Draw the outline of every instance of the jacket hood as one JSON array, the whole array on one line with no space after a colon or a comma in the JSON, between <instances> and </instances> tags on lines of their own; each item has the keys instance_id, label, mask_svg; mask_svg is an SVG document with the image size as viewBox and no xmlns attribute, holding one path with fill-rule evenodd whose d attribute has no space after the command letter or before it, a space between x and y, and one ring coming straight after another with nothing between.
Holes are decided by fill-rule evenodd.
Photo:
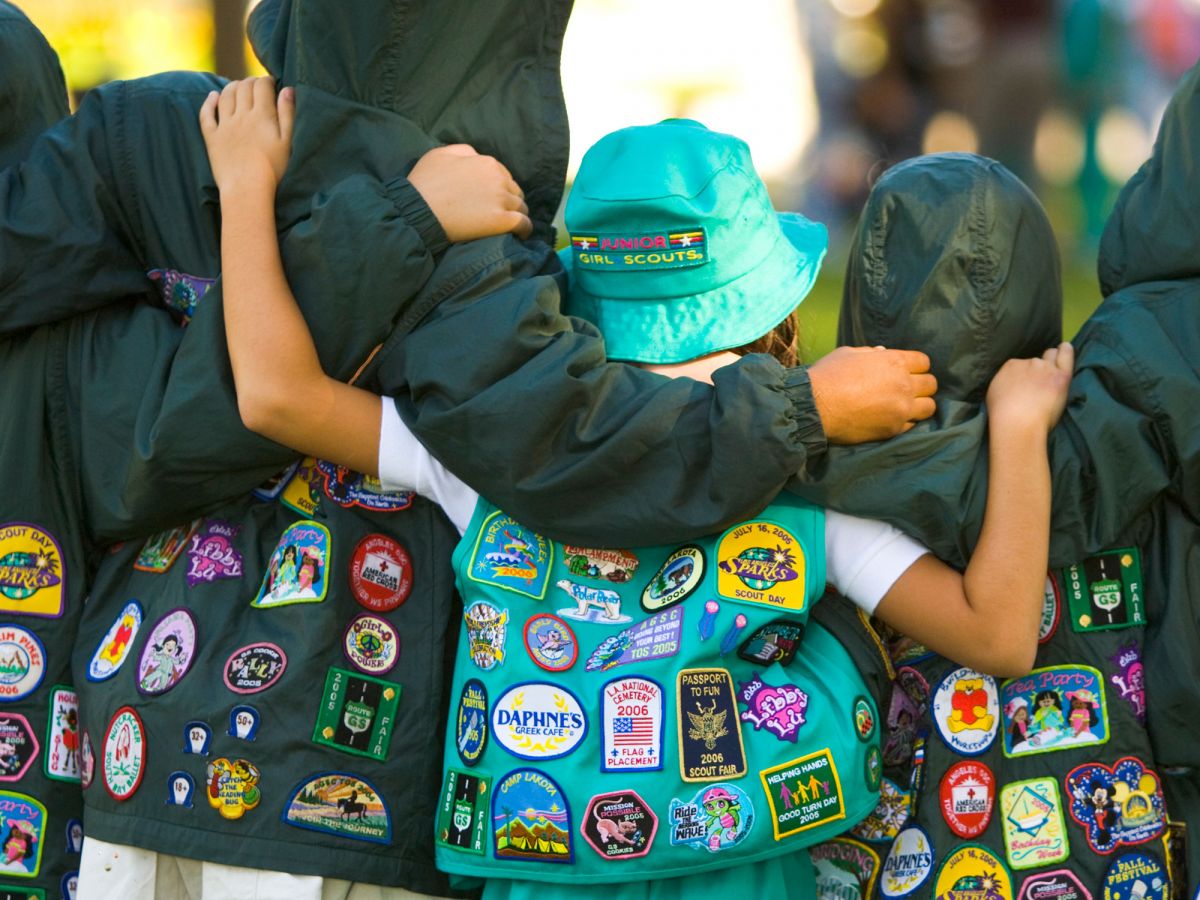
<instances>
[{"instance_id":1,"label":"jacket hood","mask_svg":"<svg viewBox=\"0 0 1200 900\"><path fill-rule=\"evenodd\" d=\"M939 384L938 398L981 403L991 378L1007 358L1036 356L1061 340L1062 305L1060 267L1053 231L1039 201L1020 180L998 162L969 154L939 154L911 159L888 170L871 190L851 247L838 333L839 345L878 345L926 351Z\"/></svg>"},{"instance_id":2,"label":"jacket hood","mask_svg":"<svg viewBox=\"0 0 1200 900\"><path fill-rule=\"evenodd\" d=\"M565 180L568 151L568 128L559 72L562 43L572 0L430 0L423 2L388 0L263 0L249 18L248 33L257 57L279 82L298 86L298 114L294 153L304 153L300 86L321 91L348 107L345 122L374 118L389 133L390 157L411 163L434 144L464 142L503 161L524 190L533 219L547 228L559 206ZM314 140L329 141L330 130L314 132ZM378 27L362 28L366 20L374 20Z\"/></svg>"},{"instance_id":3,"label":"jacket hood","mask_svg":"<svg viewBox=\"0 0 1200 900\"><path fill-rule=\"evenodd\" d=\"M32 141L48 127L69 113L65 82L57 55L25 15L9 3L0 0L0 91L0 169L24 160Z\"/></svg>"}]
</instances>

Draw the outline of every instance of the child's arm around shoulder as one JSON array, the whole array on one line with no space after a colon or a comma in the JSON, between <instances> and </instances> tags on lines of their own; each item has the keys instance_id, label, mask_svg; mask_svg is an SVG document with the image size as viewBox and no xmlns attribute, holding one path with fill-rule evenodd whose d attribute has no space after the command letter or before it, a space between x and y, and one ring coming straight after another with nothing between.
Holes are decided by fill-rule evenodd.
<instances>
[{"instance_id":1,"label":"child's arm around shoulder","mask_svg":"<svg viewBox=\"0 0 1200 900\"><path fill-rule=\"evenodd\" d=\"M1034 665L1048 558L1051 489L1047 445L1048 434L1064 410L1074 362L1073 347L1065 342L1037 359L1009 360L996 374L986 395L989 420L989 476L987 504L980 538L966 570L962 575L929 554L920 558L897 580L880 602L876 614L890 625L959 663L996 675L1023 675Z\"/></svg>"}]
</instances>

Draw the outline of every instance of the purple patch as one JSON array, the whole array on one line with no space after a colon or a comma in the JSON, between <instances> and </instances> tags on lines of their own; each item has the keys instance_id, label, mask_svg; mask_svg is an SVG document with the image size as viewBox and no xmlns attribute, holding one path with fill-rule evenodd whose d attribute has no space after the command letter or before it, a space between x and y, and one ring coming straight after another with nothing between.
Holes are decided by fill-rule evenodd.
<instances>
[{"instance_id":1,"label":"purple patch","mask_svg":"<svg viewBox=\"0 0 1200 900\"><path fill-rule=\"evenodd\" d=\"M166 613L157 621L144 644L138 666L138 688L141 693L152 695L163 694L177 684L189 670L195 657L196 639L196 624L192 615L187 609L177 608Z\"/></svg>"},{"instance_id":2,"label":"purple patch","mask_svg":"<svg viewBox=\"0 0 1200 900\"><path fill-rule=\"evenodd\" d=\"M604 639L591 655L586 664L586 671L603 671L619 665L644 662L654 659L676 655L680 649L683 614L682 607L677 606L652 615L644 621Z\"/></svg>"},{"instance_id":3,"label":"purple patch","mask_svg":"<svg viewBox=\"0 0 1200 900\"><path fill-rule=\"evenodd\" d=\"M1135 640L1121 646L1117 653L1109 658L1117 668L1117 673L1109 676L1109 681L1119 689L1121 699L1128 701L1139 724L1145 725L1146 713L1143 666L1137 641Z\"/></svg>"},{"instance_id":4,"label":"purple patch","mask_svg":"<svg viewBox=\"0 0 1200 900\"><path fill-rule=\"evenodd\" d=\"M193 316L197 305L217 279L189 275L172 269L155 268L148 271L147 276L156 285L165 306L182 314L185 323Z\"/></svg>"},{"instance_id":5,"label":"purple patch","mask_svg":"<svg viewBox=\"0 0 1200 900\"><path fill-rule=\"evenodd\" d=\"M201 530L192 536L189 551L189 566L186 578L190 588L201 582L211 582L219 578L239 578L243 573L243 557L232 545L242 526L215 519L206 521Z\"/></svg>"},{"instance_id":6,"label":"purple patch","mask_svg":"<svg viewBox=\"0 0 1200 900\"><path fill-rule=\"evenodd\" d=\"M766 684L756 672L748 682L738 684L738 700L749 708L740 715L741 720L752 724L756 730L766 730L781 741L796 742L800 728L806 721L805 714L808 703L808 695L796 685L786 683L778 686Z\"/></svg>"}]
</instances>

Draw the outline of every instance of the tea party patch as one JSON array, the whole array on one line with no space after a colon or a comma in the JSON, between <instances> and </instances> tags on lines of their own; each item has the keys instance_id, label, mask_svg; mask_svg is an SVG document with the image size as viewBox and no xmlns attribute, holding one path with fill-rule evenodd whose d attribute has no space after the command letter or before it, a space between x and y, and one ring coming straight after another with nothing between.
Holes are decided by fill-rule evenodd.
<instances>
[{"instance_id":1,"label":"tea party patch","mask_svg":"<svg viewBox=\"0 0 1200 900\"><path fill-rule=\"evenodd\" d=\"M1004 720L1004 756L1013 757L1106 743L1109 737L1109 724L1102 677L1098 670L1085 666L1054 666L1035 670L1025 677L1005 681L1001 687L1001 698Z\"/></svg>"},{"instance_id":2,"label":"tea party patch","mask_svg":"<svg viewBox=\"0 0 1200 900\"><path fill-rule=\"evenodd\" d=\"M603 730L601 771L657 770L663 767L662 748L664 721L664 698L662 686L651 679L635 676L610 680L602 689L602 716Z\"/></svg>"},{"instance_id":3,"label":"tea party patch","mask_svg":"<svg viewBox=\"0 0 1200 900\"><path fill-rule=\"evenodd\" d=\"M717 594L723 598L795 612L804 611L806 602L806 558L803 546L793 534L781 526L769 521L751 521L737 526L724 533L719 540L717 551Z\"/></svg>"},{"instance_id":4,"label":"tea party patch","mask_svg":"<svg viewBox=\"0 0 1200 900\"><path fill-rule=\"evenodd\" d=\"M604 639L591 654L585 665L586 671L604 671L617 666L644 662L676 655L680 648L684 609L673 608L652 615L647 619Z\"/></svg>"},{"instance_id":5,"label":"tea party patch","mask_svg":"<svg viewBox=\"0 0 1200 900\"><path fill-rule=\"evenodd\" d=\"M0 718L0 782L14 782L20 780L35 760L39 751L39 744L33 729L26 717L18 714L2 714Z\"/></svg>"},{"instance_id":6,"label":"tea party patch","mask_svg":"<svg viewBox=\"0 0 1200 900\"><path fill-rule=\"evenodd\" d=\"M995 681L991 676L981 674L969 668L961 667L949 672L936 688L932 703L932 713L939 735L949 748L965 756L977 756L986 751L995 738L1000 720L999 697Z\"/></svg>"},{"instance_id":7,"label":"tea party patch","mask_svg":"<svg viewBox=\"0 0 1200 900\"><path fill-rule=\"evenodd\" d=\"M487 824L490 780L487 776L447 769L439 807L436 831L436 842L441 845L480 855L486 854Z\"/></svg>"},{"instance_id":8,"label":"tea party patch","mask_svg":"<svg viewBox=\"0 0 1200 900\"><path fill-rule=\"evenodd\" d=\"M80 782L78 695L73 688L63 685L56 685L51 692L49 704L44 761L44 769L46 777L53 780Z\"/></svg>"},{"instance_id":9,"label":"tea party patch","mask_svg":"<svg viewBox=\"0 0 1200 900\"><path fill-rule=\"evenodd\" d=\"M382 761L386 760L397 712L401 690L398 684L337 668L329 668L312 738L314 742L349 753Z\"/></svg>"},{"instance_id":10,"label":"tea party patch","mask_svg":"<svg viewBox=\"0 0 1200 900\"><path fill-rule=\"evenodd\" d=\"M488 671L504 663L509 611L482 601L477 601L464 610L463 616L467 635L469 656L472 662L483 671Z\"/></svg>"},{"instance_id":11,"label":"tea party patch","mask_svg":"<svg viewBox=\"0 0 1200 900\"><path fill-rule=\"evenodd\" d=\"M331 540L328 528L314 521L304 520L292 524L285 529L269 559L266 574L257 595L250 605L256 608L270 608L301 603L319 603L326 598L328 590L327 569L331 562Z\"/></svg>"},{"instance_id":12,"label":"tea party patch","mask_svg":"<svg viewBox=\"0 0 1200 900\"><path fill-rule=\"evenodd\" d=\"M1106 873L1103 888L1102 900L1167 900L1171 895L1171 884L1163 865L1155 854L1143 851L1126 853L1113 860Z\"/></svg>"},{"instance_id":13,"label":"tea party patch","mask_svg":"<svg viewBox=\"0 0 1200 900\"><path fill-rule=\"evenodd\" d=\"M1136 548L1125 548L1096 555L1063 570L1064 588L1074 630L1080 632L1115 629L1144 625L1146 621L1142 589L1143 585L1139 553Z\"/></svg>"},{"instance_id":14,"label":"tea party patch","mask_svg":"<svg viewBox=\"0 0 1200 900\"><path fill-rule=\"evenodd\" d=\"M527 768L512 771L499 780L492 795L493 851L495 858L569 864L575 860L570 807L560 786L546 774Z\"/></svg>"},{"instance_id":15,"label":"tea party patch","mask_svg":"<svg viewBox=\"0 0 1200 900\"><path fill-rule=\"evenodd\" d=\"M390 671L398 662L400 651L399 636L394 626L383 618L370 614L361 614L349 622L343 637L343 650L348 661L362 672L375 675L382 675Z\"/></svg>"},{"instance_id":16,"label":"tea party patch","mask_svg":"<svg viewBox=\"0 0 1200 900\"><path fill-rule=\"evenodd\" d=\"M934 880L933 895L944 900L968 900L984 896L990 900L1014 900L1015 890L1012 877L1004 862L989 849L979 844L963 844L956 849L942 861Z\"/></svg>"},{"instance_id":17,"label":"tea party patch","mask_svg":"<svg viewBox=\"0 0 1200 900\"><path fill-rule=\"evenodd\" d=\"M897 835L891 846L882 866L880 882L880 894L890 900L898 900L913 894L928 882L933 873L934 851L933 844L924 830L914 825L906 828Z\"/></svg>"},{"instance_id":18,"label":"tea party patch","mask_svg":"<svg viewBox=\"0 0 1200 900\"><path fill-rule=\"evenodd\" d=\"M258 642L235 650L226 661L223 668L223 675L225 686L235 693L244 694L258 693L269 689L282 677L287 667L287 657L283 650L275 644L264 642Z\"/></svg>"},{"instance_id":19,"label":"tea party patch","mask_svg":"<svg viewBox=\"0 0 1200 900\"><path fill-rule=\"evenodd\" d=\"M653 613L675 606L692 594L702 583L706 567L704 551L698 545L690 544L678 548L670 554L643 590L641 597L641 605L646 612Z\"/></svg>"},{"instance_id":20,"label":"tea party patch","mask_svg":"<svg viewBox=\"0 0 1200 900\"><path fill-rule=\"evenodd\" d=\"M135 570L159 574L167 572L189 543L190 538L199 526L201 520L197 519L186 525L166 530L147 539L134 563Z\"/></svg>"},{"instance_id":21,"label":"tea party patch","mask_svg":"<svg viewBox=\"0 0 1200 900\"><path fill-rule=\"evenodd\" d=\"M47 532L29 523L13 522L0 525L0 612L45 617L60 617L65 609L65 566L60 544Z\"/></svg>"},{"instance_id":22,"label":"tea party patch","mask_svg":"<svg viewBox=\"0 0 1200 900\"><path fill-rule=\"evenodd\" d=\"M490 714L487 689L479 679L468 679L463 685L460 695L455 721L455 746L461 761L467 766L475 766L479 761L486 747L488 735Z\"/></svg>"},{"instance_id":23,"label":"tea party patch","mask_svg":"<svg viewBox=\"0 0 1200 900\"><path fill-rule=\"evenodd\" d=\"M1159 777L1136 757L1124 757L1110 767L1100 763L1089 763L1076 767L1065 777L1066 793L1072 819L1083 828L1088 843L1094 852L1106 854L1123 845L1134 845L1159 837L1165 831L1165 809Z\"/></svg>"},{"instance_id":24,"label":"tea party patch","mask_svg":"<svg viewBox=\"0 0 1200 900\"><path fill-rule=\"evenodd\" d=\"M107 728L102 750L102 775L106 791L117 801L128 800L137 790L145 773L146 755L146 739L144 726L140 717L132 707L125 706L115 713Z\"/></svg>"},{"instance_id":25,"label":"tea party patch","mask_svg":"<svg viewBox=\"0 0 1200 900\"><path fill-rule=\"evenodd\" d=\"M413 565L408 553L397 541L380 534L369 534L357 544L352 554L349 575L351 590L359 604L373 612L379 613L393 611L403 604L411 592L413 581Z\"/></svg>"},{"instance_id":26,"label":"tea party patch","mask_svg":"<svg viewBox=\"0 0 1200 900\"><path fill-rule=\"evenodd\" d=\"M645 856L652 847L658 826L657 816L635 791L625 790L597 795L591 798L581 818L580 832L586 843L604 860L620 860Z\"/></svg>"},{"instance_id":27,"label":"tea party patch","mask_svg":"<svg viewBox=\"0 0 1200 900\"><path fill-rule=\"evenodd\" d=\"M1070 851L1064 816L1057 782L1050 778L1037 778L1004 786L1000 795L1000 811L1007 859L1014 869L1036 868L1066 860Z\"/></svg>"},{"instance_id":28,"label":"tea party patch","mask_svg":"<svg viewBox=\"0 0 1200 900\"><path fill-rule=\"evenodd\" d=\"M186 580L189 588L201 583L211 583L218 579L240 578L244 570L242 555L233 544L242 527L222 520L206 520L199 530L191 535L188 553L189 560Z\"/></svg>"},{"instance_id":29,"label":"tea party patch","mask_svg":"<svg viewBox=\"0 0 1200 900\"><path fill-rule=\"evenodd\" d=\"M775 840L846 817L839 776L830 751L824 749L761 772L760 776L771 811Z\"/></svg>"},{"instance_id":30,"label":"tea party patch","mask_svg":"<svg viewBox=\"0 0 1200 900\"><path fill-rule=\"evenodd\" d=\"M579 700L569 689L547 682L527 682L510 687L494 701L492 712L492 733L495 740L512 755L522 759L545 760L558 758L573 752L587 734L587 719Z\"/></svg>"},{"instance_id":31,"label":"tea party patch","mask_svg":"<svg viewBox=\"0 0 1200 900\"><path fill-rule=\"evenodd\" d=\"M838 837L809 848L809 855L815 869L816 891L817 900L869 900L874 894L874 889L881 867L881 861L877 852L869 846L850 838Z\"/></svg>"},{"instance_id":32,"label":"tea party patch","mask_svg":"<svg viewBox=\"0 0 1200 900\"><path fill-rule=\"evenodd\" d=\"M209 804L223 819L234 820L242 818L246 812L254 809L262 802L261 790L258 786L261 776L259 769L247 760L221 757L210 762L206 768L206 794Z\"/></svg>"},{"instance_id":33,"label":"tea party patch","mask_svg":"<svg viewBox=\"0 0 1200 900\"><path fill-rule=\"evenodd\" d=\"M524 640L526 649L534 663L544 670L554 672L565 671L575 664L578 654L578 640L568 624L557 616L546 613L538 613L528 619L524 628Z\"/></svg>"},{"instance_id":34,"label":"tea party patch","mask_svg":"<svg viewBox=\"0 0 1200 900\"><path fill-rule=\"evenodd\" d=\"M157 695L165 693L177 684L191 668L195 656L197 637L196 622L189 610L178 608L166 613L155 623L144 644L138 665L138 690L144 694Z\"/></svg>"},{"instance_id":35,"label":"tea party patch","mask_svg":"<svg viewBox=\"0 0 1200 900\"><path fill-rule=\"evenodd\" d=\"M729 672L723 669L685 669L677 673L678 734L681 776L686 782L711 781L740 777L748 771L732 678Z\"/></svg>"},{"instance_id":36,"label":"tea party patch","mask_svg":"<svg viewBox=\"0 0 1200 900\"><path fill-rule=\"evenodd\" d=\"M939 795L943 818L950 829L958 836L964 838L976 838L986 830L991 820L996 796L994 776L988 766L981 762L970 760L956 762L947 771L940 782Z\"/></svg>"},{"instance_id":37,"label":"tea party patch","mask_svg":"<svg viewBox=\"0 0 1200 900\"><path fill-rule=\"evenodd\" d=\"M749 796L740 788L730 783L719 783L699 790L690 800L684 801L672 798L669 807L670 841L671 845L682 845L715 853L737 846L748 836L755 822L755 811Z\"/></svg>"},{"instance_id":38,"label":"tea party patch","mask_svg":"<svg viewBox=\"0 0 1200 900\"><path fill-rule=\"evenodd\" d=\"M553 544L504 513L496 511L488 516L480 529L467 574L470 579L479 583L488 584L535 599L542 599L546 593L553 556Z\"/></svg>"},{"instance_id":39,"label":"tea party patch","mask_svg":"<svg viewBox=\"0 0 1200 900\"><path fill-rule=\"evenodd\" d=\"M34 877L39 874L46 834L47 811L44 805L36 799L25 794L0 790L0 822L6 830L3 844L4 860L3 868L6 876L15 878Z\"/></svg>"},{"instance_id":40,"label":"tea party patch","mask_svg":"<svg viewBox=\"0 0 1200 900\"><path fill-rule=\"evenodd\" d=\"M392 833L391 814L382 796L369 782L355 775L339 772L328 772L311 776L294 788L281 816L282 822L301 828L350 839L390 845Z\"/></svg>"},{"instance_id":41,"label":"tea party patch","mask_svg":"<svg viewBox=\"0 0 1200 900\"><path fill-rule=\"evenodd\" d=\"M88 667L87 678L91 681L102 681L112 677L120 668L131 651L133 641L142 625L143 615L141 605L135 600L131 600L123 608L94 652ZM0 629L0 658L7 656L3 632L8 629ZM0 666L0 699L7 699L3 693L4 671Z\"/></svg>"}]
</instances>

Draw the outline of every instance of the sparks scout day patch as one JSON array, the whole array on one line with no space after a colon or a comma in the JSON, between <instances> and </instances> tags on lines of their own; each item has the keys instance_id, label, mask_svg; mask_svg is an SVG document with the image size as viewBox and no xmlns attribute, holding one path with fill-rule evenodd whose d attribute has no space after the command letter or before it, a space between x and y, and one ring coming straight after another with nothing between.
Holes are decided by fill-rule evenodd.
<instances>
[{"instance_id":1,"label":"sparks scout day patch","mask_svg":"<svg viewBox=\"0 0 1200 900\"><path fill-rule=\"evenodd\" d=\"M382 761L386 760L402 687L398 684L337 668L329 668L312 738L314 742L349 753Z\"/></svg>"},{"instance_id":2,"label":"sparks scout day patch","mask_svg":"<svg viewBox=\"0 0 1200 900\"><path fill-rule=\"evenodd\" d=\"M598 233L571 234L571 246L574 264L580 268L604 271L611 270L652 270L699 266L708 263L706 232L702 226L696 226L676 231Z\"/></svg>"},{"instance_id":3,"label":"sparks scout day patch","mask_svg":"<svg viewBox=\"0 0 1200 900\"><path fill-rule=\"evenodd\" d=\"M486 776L447 769L437 820L436 838L437 844L480 855L486 854L487 825L490 779Z\"/></svg>"},{"instance_id":4,"label":"sparks scout day patch","mask_svg":"<svg viewBox=\"0 0 1200 900\"><path fill-rule=\"evenodd\" d=\"M681 778L686 782L711 781L740 777L748 771L732 677L725 669L689 669L678 672L676 687Z\"/></svg>"},{"instance_id":5,"label":"sparks scout day patch","mask_svg":"<svg viewBox=\"0 0 1200 900\"><path fill-rule=\"evenodd\" d=\"M803 546L792 534L781 526L769 521L753 521L739 525L723 534L718 543L717 554L717 592L722 598L796 612L804 611L806 602L806 558Z\"/></svg>"},{"instance_id":6,"label":"sparks scout day patch","mask_svg":"<svg viewBox=\"0 0 1200 900\"><path fill-rule=\"evenodd\" d=\"M1064 815L1057 782L1050 778L1038 778L1006 785L1000 793L1000 811L1007 859L1014 869L1029 869L1066 861L1070 851Z\"/></svg>"},{"instance_id":7,"label":"sparks scout day patch","mask_svg":"<svg viewBox=\"0 0 1200 900\"><path fill-rule=\"evenodd\" d=\"M48 532L28 523L14 522L0 525L0 612L47 617L61 617L65 607L65 566L60 546Z\"/></svg>"},{"instance_id":8,"label":"sparks scout day patch","mask_svg":"<svg viewBox=\"0 0 1200 900\"><path fill-rule=\"evenodd\" d=\"M989 849L979 844L964 844L957 848L942 861L934 880L933 895L941 900L976 900L981 897L990 900L1015 900L1013 880L1004 862Z\"/></svg>"},{"instance_id":9,"label":"sparks scout day patch","mask_svg":"<svg viewBox=\"0 0 1200 900\"><path fill-rule=\"evenodd\" d=\"M391 815L382 797L373 785L358 776L341 772L328 772L311 776L294 788L281 816L282 821L293 826L345 838L390 845L392 833Z\"/></svg>"},{"instance_id":10,"label":"sparks scout day patch","mask_svg":"<svg viewBox=\"0 0 1200 900\"><path fill-rule=\"evenodd\" d=\"M839 775L829 750L825 749L759 773L771 809L775 840L845 817L845 809Z\"/></svg>"},{"instance_id":11,"label":"sparks scout day patch","mask_svg":"<svg viewBox=\"0 0 1200 900\"><path fill-rule=\"evenodd\" d=\"M484 584L488 584L535 599L541 599L545 596L553 557L553 544L543 537L502 512L497 511L489 515L480 529L467 575L471 580Z\"/></svg>"},{"instance_id":12,"label":"sparks scout day patch","mask_svg":"<svg viewBox=\"0 0 1200 900\"><path fill-rule=\"evenodd\" d=\"M556 782L546 774L531 769L516 769L498 781L492 795L493 850L495 858L570 864L574 859L574 849L571 813L565 794Z\"/></svg>"},{"instance_id":13,"label":"sparks scout day patch","mask_svg":"<svg viewBox=\"0 0 1200 900\"><path fill-rule=\"evenodd\" d=\"M1006 680L1001 687L1000 698L1004 720L1003 749L1005 756L1013 757L1106 743L1109 737L1109 723L1103 680L1099 671L1088 666L1053 666L1035 670L1022 678Z\"/></svg>"},{"instance_id":14,"label":"sparks scout day patch","mask_svg":"<svg viewBox=\"0 0 1200 900\"><path fill-rule=\"evenodd\" d=\"M1063 570L1066 595L1073 629L1080 632L1116 629L1146 624L1139 553L1136 548L1124 548L1090 557L1081 564L1072 565Z\"/></svg>"},{"instance_id":15,"label":"sparks scout day patch","mask_svg":"<svg viewBox=\"0 0 1200 900\"><path fill-rule=\"evenodd\" d=\"M731 783L722 783L701 789L689 800L672 799L669 806L670 844L684 845L714 853L729 849L738 845L748 836L755 822L755 812L750 798L742 789Z\"/></svg>"},{"instance_id":16,"label":"sparks scout day patch","mask_svg":"<svg viewBox=\"0 0 1200 900\"><path fill-rule=\"evenodd\" d=\"M663 765L664 697L662 686L650 679L634 676L610 680L603 686L601 708L603 733L601 771L647 771L661 769Z\"/></svg>"}]
</instances>

